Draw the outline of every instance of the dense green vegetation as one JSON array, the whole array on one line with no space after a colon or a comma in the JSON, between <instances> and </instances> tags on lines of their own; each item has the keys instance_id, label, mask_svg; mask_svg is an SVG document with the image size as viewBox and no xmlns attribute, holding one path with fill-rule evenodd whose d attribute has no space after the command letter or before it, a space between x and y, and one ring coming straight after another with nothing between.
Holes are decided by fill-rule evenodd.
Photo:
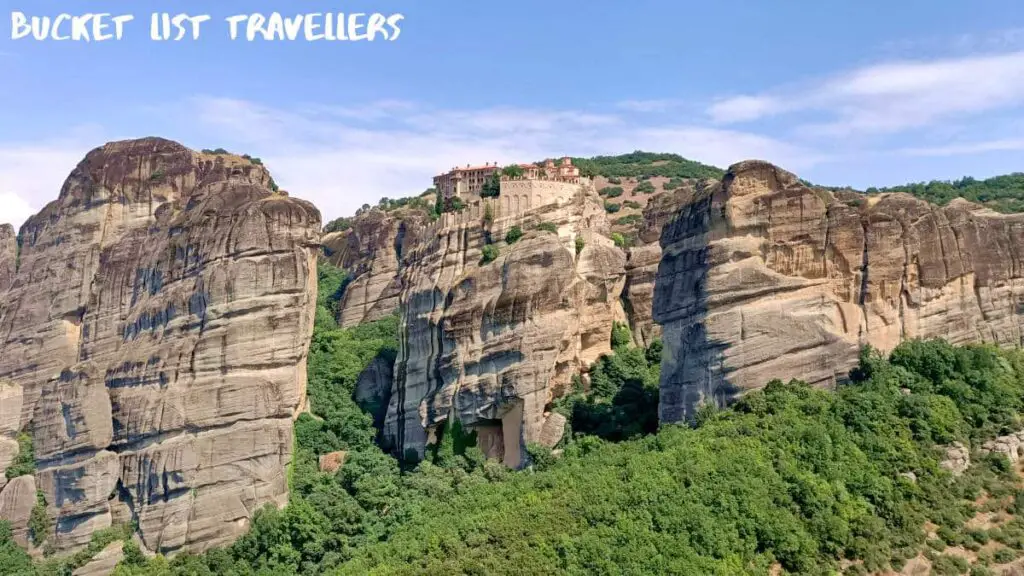
<instances>
[{"instance_id":1,"label":"dense green vegetation","mask_svg":"<svg viewBox=\"0 0 1024 576\"><path fill-rule=\"evenodd\" d=\"M943 205L958 197L983 204L997 211L1006 213L1017 212L1024 212L1024 173L1014 173L981 180L966 177L953 181L931 181L884 188L869 188L866 192L870 194L884 192L905 192L937 204Z\"/></svg>"},{"instance_id":2,"label":"dense green vegetation","mask_svg":"<svg viewBox=\"0 0 1024 576\"><path fill-rule=\"evenodd\" d=\"M643 214L631 214L616 219L614 222L616 225L627 226L631 226L639 224L643 221Z\"/></svg>"},{"instance_id":3,"label":"dense green vegetation","mask_svg":"<svg viewBox=\"0 0 1024 576\"><path fill-rule=\"evenodd\" d=\"M608 198L615 198L621 196L624 192L623 188L619 186L609 186L601 188L598 192L600 196L604 196Z\"/></svg>"},{"instance_id":4,"label":"dense green vegetation","mask_svg":"<svg viewBox=\"0 0 1024 576\"><path fill-rule=\"evenodd\" d=\"M18 445L18 453L5 473L6 478L11 479L28 474L32 474L35 470L35 462L33 440L29 434L25 433L20 433L17 439Z\"/></svg>"},{"instance_id":5,"label":"dense green vegetation","mask_svg":"<svg viewBox=\"0 0 1024 576\"><path fill-rule=\"evenodd\" d=\"M637 151L632 153L615 156L599 156L591 158L572 158L573 164L580 168L581 175L586 177L601 176L609 178L652 176L660 176L672 178L720 178L725 174L722 169L686 159L676 154L663 154Z\"/></svg>"},{"instance_id":6,"label":"dense green vegetation","mask_svg":"<svg viewBox=\"0 0 1024 576\"><path fill-rule=\"evenodd\" d=\"M541 222L536 225L536 229L538 230L556 234L558 233L558 229L557 225L552 222Z\"/></svg>"},{"instance_id":7,"label":"dense green vegetation","mask_svg":"<svg viewBox=\"0 0 1024 576\"><path fill-rule=\"evenodd\" d=\"M481 263L484 264L494 261L500 253L498 247L492 244L486 244L481 250Z\"/></svg>"},{"instance_id":8,"label":"dense green vegetation","mask_svg":"<svg viewBox=\"0 0 1024 576\"><path fill-rule=\"evenodd\" d=\"M679 178L671 178L668 182L664 183L663 188L665 190L673 190L679 188L683 185L683 180Z\"/></svg>"},{"instance_id":9,"label":"dense green vegetation","mask_svg":"<svg viewBox=\"0 0 1024 576\"><path fill-rule=\"evenodd\" d=\"M317 316L308 365L312 413L298 419L289 506L280 511L268 506L254 515L251 531L234 545L198 556L146 559L130 547L117 576L453 574L767 574L776 563L789 573L820 574L838 569L840 559L856 560L848 573L897 568L924 549L939 573L963 573L962 561L942 551L953 545L979 550L980 564L1005 562L1024 548L1024 492L1005 456L975 457L970 471L957 479L939 466L942 445L959 440L975 447L984 439L1020 429L1024 398L1024 353L985 346L955 347L939 340L902 343L888 358L866 349L848 384L831 393L797 382L772 382L725 410L700 409L692 427L668 426L656 431L661 343L635 348L627 326L616 324L609 336L613 351L590 368L588 385L577 379L572 393L552 407L570 419L560 454L530 445L532 467L515 473L485 458L456 421L421 463L410 454L398 461L378 448L371 406L359 406L352 397L359 375L375 358L394 359L398 328L395 317L347 330L334 324L334 311L345 280L342 272L321 264ZM10 530L0 522L0 574L46 574L10 542ZM964 526L976 511L998 511L1010 520L986 530ZM336 474L320 472L317 457L333 450L345 450L348 458ZM924 525L935 524L938 538L926 541ZM980 550L985 542L999 543L994 550Z\"/></svg>"},{"instance_id":10,"label":"dense green vegetation","mask_svg":"<svg viewBox=\"0 0 1024 576\"><path fill-rule=\"evenodd\" d=\"M505 241L509 244L513 244L519 240L524 234L522 230L519 226L512 226L508 231L505 236Z\"/></svg>"},{"instance_id":11,"label":"dense green vegetation","mask_svg":"<svg viewBox=\"0 0 1024 576\"><path fill-rule=\"evenodd\" d=\"M613 202L605 201L604 203L604 207L607 213L615 213L621 211L621 204Z\"/></svg>"},{"instance_id":12,"label":"dense green vegetation","mask_svg":"<svg viewBox=\"0 0 1024 576\"><path fill-rule=\"evenodd\" d=\"M649 194L655 192L654 185L649 181L641 181L634 189L634 194Z\"/></svg>"}]
</instances>

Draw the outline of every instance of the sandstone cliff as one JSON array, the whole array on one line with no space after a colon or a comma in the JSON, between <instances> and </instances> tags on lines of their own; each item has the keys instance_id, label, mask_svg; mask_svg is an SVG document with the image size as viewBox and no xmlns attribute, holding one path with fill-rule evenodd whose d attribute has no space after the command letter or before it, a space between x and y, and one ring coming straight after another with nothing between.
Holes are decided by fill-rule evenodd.
<instances>
[{"instance_id":1,"label":"sandstone cliff","mask_svg":"<svg viewBox=\"0 0 1024 576\"><path fill-rule=\"evenodd\" d=\"M402 258L419 239L422 232L431 219L425 210L404 208L388 212L374 208L354 218L350 230L325 235L323 239L325 253L331 263L347 270L349 277L339 309L338 321L341 326L348 327L376 320L394 313L398 308L402 277L400 270Z\"/></svg>"},{"instance_id":2,"label":"sandstone cliff","mask_svg":"<svg viewBox=\"0 0 1024 576\"><path fill-rule=\"evenodd\" d=\"M1020 347L1024 320L1024 215L1001 215L959 199L941 208L904 194L866 196L807 188L793 175L765 162L749 161L732 166L722 182L699 187L662 232L663 256L657 273L653 318L664 327L660 415L662 422L680 421L703 401L725 402L774 378L796 378L827 386L844 377L856 362L860 345L869 344L886 351L905 338L942 337L954 343L984 341Z\"/></svg>"},{"instance_id":3,"label":"sandstone cliff","mask_svg":"<svg viewBox=\"0 0 1024 576\"><path fill-rule=\"evenodd\" d=\"M657 272L662 255L660 240L662 229L683 205L692 200L696 186L703 185L694 180L684 181L681 187L671 191L666 191L650 198L643 210L643 220L636 233L637 244L627 249L628 259L625 267L626 279L622 299L635 343L641 346L648 346L661 335L661 327L653 321L653 301Z\"/></svg>"},{"instance_id":4,"label":"sandstone cliff","mask_svg":"<svg viewBox=\"0 0 1024 576\"><path fill-rule=\"evenodd\" d=\"M142 542L152 551L200 550L227 542L246 530L250 514L267 502L283 503L288 498L285 472L292 450L292 419L305 399L305 367L316 296L315 262L321 216L312 204L272 192L268 171L244 157L193 152L173 142L152 138L111 144L91 151L69 176L58 197L22 227L18 269L7 292L0 295L0 381L6 381L0 427L1 443L19 430L32 434L37 468L35 479L56 522L51 540L61 551L85 545L93 531L120 522L137 521ZM6 237L0 232L0 283L9 257Z\"/></svg>"},{"instance_id":5,"label":"sandstone cliff","mask_svg":"<svg viewBox=\"0 0 1024 576\"><path fill-rule=\"evenodd\" d=\"M624 283L625 255L606 237L608 224L601 202L591 186L519 181L497 199L477 201L459 213L447 214L426 230L405 257L401 296L402 327L394 383L385 420L384 438L399 455L411 449L421 454L443 423L458 420L463 426L478 433L478 442L485 453L515 467L523 463L525 444L546 439L550 445L561 437L560 421L545 411L553 398L566 392L573 378L609 349L612 321L626 321L619 299ZM514 225L527 233L511 245L501 241ZM483 250L490 242L499 251L494 261L483 262ZM557 233L536 228L541 223L557 227Z\"/></svg>"},{"instance_id":6,"label":"sandstone cliff","mask_svg":"<svg viewBox=\"0 0 1024 576\"><path fill-rule=\"evenodd\" d=\"M9 224L0 224L0 293L6 292L13 281L16 270L18 257L18 251L17 238L13 227Z\"/></svg>"}]
</instances>

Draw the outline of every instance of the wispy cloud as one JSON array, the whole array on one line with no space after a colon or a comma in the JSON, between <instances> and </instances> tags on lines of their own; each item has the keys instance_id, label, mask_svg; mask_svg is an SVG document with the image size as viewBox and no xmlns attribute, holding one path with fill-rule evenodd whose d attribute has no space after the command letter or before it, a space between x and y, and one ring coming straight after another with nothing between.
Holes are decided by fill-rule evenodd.
<instances>
[{"instance_id":1,"label":"wispy cloud","mask_svg":"<svg viewBox=\"0 0 1024 576\"><path fill-rule=\"evenodd\" d=\"M936 157L968 155L985 153L1024 150L1024 138L1011 138L976 142L957 143L942 146L926 147L914 147L897 150L898 153L909 156L932 156Z\"/></svg>"},{"instance_id":2,"label":"wispy cloud","mask_svg":"<svg viewBox=\"0 0 1024 576\"><path fill-rule=\"evenodd\" d=\"M772 116L802 112L815 112L830 117L824 121L799 126L799 131L810 136L842 136L860 133L865 134L893 133L928 126L942 120L1021 106L1024 102L1024 51L925 61L904 61L883 63L852 70L806 86L785 87L760 94L742 95L720 99L708 107L707 113L714 122L728 124L747 122Z\"/></svg>"},{"instance_id":3,"label":"wispy cloud","mask_svg":"<svg viewBox=\"0 0 1024 576\"><path fill-rule=\"evenodd\" d=\"M86 153L101 142L96 126L85 126L72 129L67 136L57 139L25 143L0 143L0 223L10 223L17 228L30 216L56 197L66 177Z\"/></svg>"},{"instance_id":4,"label":"wispy cloud","mask_svg":"<svg viewBox=\"0 0 1024 576\"><path fill-rule=\"evenodd\" d=\"M766 159L798 171L828 160L825 155L762 135L707 127L646 122L616 114L566 110L538 110L506 107L464 110L435 109L415 104L392 105L368 104L366 110L387 110L371 122L366 115L355 119L327 104L279 110L243 100L207 97L193 99L181 113L200 120L200 125L223 142L263 158L281 185L293 194L316 202L326 218L350 214L363 203L373 203L381 197L399 197L418 193L430 185L432 176L457 164L490 162L507 163L569 154L576 155L616 154L637 149L675 152L700 161L723 166L749 158Z\"/></svg>"},{"instance_id":5,"label":"wispy cloud","mask_svg":"<svg viewBox=\"0 0 1024 576\"><path fill-rule=\"evenodd\" d=\"M619 108L628 111L643 113L656 113L667 112L681 107L685 104L683 101L675 99L651 99L649 100L627 100L619 102L615 105Z\"/></svg>"}]
</instances>

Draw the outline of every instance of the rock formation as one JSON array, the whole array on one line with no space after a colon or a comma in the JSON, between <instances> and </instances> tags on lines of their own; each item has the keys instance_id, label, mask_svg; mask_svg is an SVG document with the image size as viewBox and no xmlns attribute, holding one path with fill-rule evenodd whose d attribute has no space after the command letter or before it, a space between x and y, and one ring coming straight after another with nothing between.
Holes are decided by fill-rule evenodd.
<instances>
[{"instance_id":1,"label":"rock formation","mask_svg":"<svg viewBox=\"0 0 1024 576\"><path fill-rule=\"evenodd\" d=\"M0 224L0 294L6 292L13 281L16 270L18 258L18 251L17 238L13 227L9 224Z\"/></svg>"},{"instance_id":2,"label":"rock formation","mask_svg":"<svg viewBox=\"0 0 1024 576\"><path fill-rule=\"evenodd\" d=\"M405 258L401 296L402 326L394 383L384 425L384 438L399 455L412 449L422 455L425 445L437 440L439 426L458 420L464 428L478 432L478 443L485 453L515 467L525 462L525 446L531 442L556 443L561 434L546 409L553 398L567 391L573 378L609 349L612 321L626 321L619 299L624 283L625 255L606 237L608 224L599 196L587 185L521 181L503 189L500 198L479 200L458 213L446 214L425 232ZM514 225L527 233L511 246L501 241ZM484 262L482 250L490 242L499 251L494 261ZM541 222L557 227L557 233L535 228Z\"/></svg>"},{"instance_id":3,"label":"rock formation","mask_svg":"<svg viewBox=\"0 0 1024 576\"><path fill-rule=\"evenodd\" d=\"M663 228L683 205L692 200L696 186L700 185L697 181L687 180L679 188L653 196L644 208L643 221L637 232L638 244L628 249L628 257L625 268L627 278L622 297L633 337L637 345L648 346L661 335L661 327L653 321L653 300L655 289L655 281L662 254L660 239Z\"/></svg>"},{"instance_id":4,"label":"rock formation","mask_svg":"<svg viewBox=\"0 0 1024 576\"><path fill-rule=\"evenodd\" d=\"M305 398L305 365L315 306L319 213L311 204L274 192L268 171L246 158L225 154L197 153L167 140L153 138L108 144L89 153L72 172L57 198L23 225L16 274L0 300L0 380L9 384L0 389L0 469L10 461L2 447L20 430L32 434L37 466L35 480L56 523L51 540L60 551L85 546L92 532L115 523L137 521L142 542L152 551L199 550L226 543L246 530L250 514L267 502L282 503L288 498L285 472L292 450L292 420ZM0 283L10 259L10 233L0 230ZM12 417L7 399L16 396L19 408Z\"/></svg>"},{"instance_id":5,"label":"rock formation","mask_svg":"<svg viewBox=\"0 0 1024 576\"><path fill-rule=\"evenodd\" d=\"M983 341L1020 347L1024 317L1024 215L1002 215L959 199L942 208L904 194L867 196L808 188L793 175L765 162L749 161L732 166L722 182L699 187L661 234L663 253L656 282L653 318L664 327L660 416L663 423L681 420L703 401L724 404L739 393L762 386L772 379L798 378L819 385L832 385L856 363L860 346L866 343L887 351L903 339L941 337L955 343Z\"/></svg>"},{"instance_id":6,"label":"rock formation","mask_svg":"<svg viewBox=\"0 0 1024 576\"><path fill-rule=\"evenodd\" d=\"M394 313L398 308L401 285L400 263L429 221L429 215L426 211L413 208L402 208L389 212L378 209L372 209L356 217L351 228L345 231L325 235L323 242L326 254L331 263L348 271L350 279L345 288L344 295L339 307L338 322L344 328L376 320Z\"/></svg>"}]
</instances>

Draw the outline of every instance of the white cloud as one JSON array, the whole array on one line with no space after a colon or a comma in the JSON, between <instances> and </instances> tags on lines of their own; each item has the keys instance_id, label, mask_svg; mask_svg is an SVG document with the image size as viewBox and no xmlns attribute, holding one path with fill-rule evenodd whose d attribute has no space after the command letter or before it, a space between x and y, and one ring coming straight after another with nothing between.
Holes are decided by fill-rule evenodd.
<instances>
[{"instance_id":1,"label":"white cloud","mask_svg":"<svg viewBox=\"0 0 1024 576\"><path fill-rule=\"evenodd\" d=\"M353 213L362 203L374 203L383 196L394 198L416 194L430 186L432 176L453 166L469 163L533 161L560 155L618 154L638 149L673 152L703 162L724 166L749 158L763 158L797 171L825 160L823 155L763 136L738 131L688 126L665 126L646 124L612 114L565 110L533 110L509 107L473 110L434 109L415 104L375 104L355 108L314 105L278 110L247 101L221 98L195 98L181 113L197 119L227 147L261 156L281 186L294 195L313 201L321 210L325 220ZM368 111L356 118L346 111L358 109Z\"/></svg>"},{"instance_id":2,"label":"white cloud","mask_svg":"<svg viewBox=\"0 0 1024 576\"><path fill-rule=\"evenodd\" d=\"M784 87L762 94L734 96L716 101L706 111L718 123L737 123L755 120L773 115L803 111L820 112L832 117L824 122L804 126L801 131L808 135L842 136L857 133L891 133L928 126L942 120L1024 105L1024 51L925 61L907 61L883 63L854 70L805 86Z\"/></svg>"},{"instance_id":3,"label":"white cloud","mask_svg":"<svg viewBox=\"0 0 1024 576\"><path fill-rule=\"evenodd\" d=\"M20 228L21 224L36 212L37 210L21 197L11 192L0 192L0 224L4 223L8 223L14 226L16 230Z\"/></svg>"},{"instance_id":4,"label":"white cloud","mask_svg":"<svg viewBox=\"0 0 1024 576\"><path fill-rule=\"evenodd\" d=\"M56 198L66 177L88 151L100 143L96 135L96 127L82 127L72 130L69 136L61 139L34 143L0 143L0 223L10 223L17 228L30 216L39 210L48 202Z\"/></svg>"},{"instance_id":5,"label":"white cloud","mask_svg":"<svg viewBox=\"0 0 1024 576\"><path fill-rule=\"evenodd\" d=\"M682 101L674 99L651 99L649 100L626 100L615 104L618 108L629 111L643 113L655 113L671 111L684 105Z\"/></svg>"},{"instance_id":6,"label":"white cloud","mask_svg":"<svg viewBox=\"0 0 1024 576\"><path fill-rule=\"evenodd\" d=\"M261 157L282 187L298 197L313 201L320 209L325 220L352 213L364 203L375 203L383 196L394 198L418 194L431 185L431 177L456 165L532 161L564 155L585 156L623 153L638 149L674 153L722 167L750 158L766 159L796 172L829 160L825 155L787 142L747 132L683 124L669 124L637 114L568 110L538 110L508 107L457 110L432 108L412 102L384 101L365 105L303 104L279 109L244 100L218 97L197 97L180 102L140 108L132 123L144 129L197 148L224 148ZM103 129L80 129L61 141L0 143L0 221L9 220L17 224L57 196L65 177L88 150L105 142Z\"/></svg>"},{"instance_id":7,"label":"white cloud","mask_svg":"<svg viewBox=\"0 0 1024 576\"><path fill-rule=\"evenodd\" d=\"M1024 139L1018 138L1008 138L995 140L965 143L959 143L942 146L905 148L898 151L899 153L910 156L936 156L934 157L968 155L995 152L1024 150Z\"/></svg>"}]
</instances>

